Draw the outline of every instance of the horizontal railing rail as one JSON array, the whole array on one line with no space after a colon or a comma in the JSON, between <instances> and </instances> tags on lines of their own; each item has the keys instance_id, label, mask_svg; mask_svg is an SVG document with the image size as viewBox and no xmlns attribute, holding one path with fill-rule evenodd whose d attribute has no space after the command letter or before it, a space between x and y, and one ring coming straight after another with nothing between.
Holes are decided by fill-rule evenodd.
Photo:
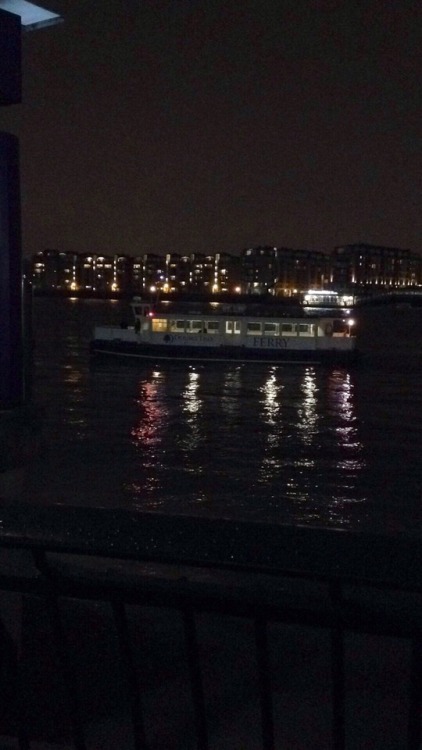
<instances>
[{"instance_id":1,"label":"horizontal railing rail","mask_svg":"<svg viewBox=\"0 0 422 750\"><path fill-rule=\"evenodd\" d=\"M345 632L408 639L412 654L408 685L408 728L402 746L412 750L421 747L422 647L422 619L421 594L422 544L415 533L380 534L191 517L174 517L130 511L57 506L36 507L22 506L0 508L0 545L4 556L0 571L0 589L38 597L48 616L67 694L73 745L77 750L88 748L72 661L61 601L83 600L109 602L119 643L121 663L126 679L135 749L149 748L138 670L127 617L128 605L178 610L183 620L187 666L190 677L192 708L198 750L211 750L206 691L204 687L196 615L203 612L248 619L254 626L256 671L261 709L261 748L271 750L277 748L273 705L271 655L267 639L270 622L324 629L330 636L332 732L330 746L336 750L346 749ZM28 554L26 565L18 569L8 559L6 550L25 550ZM31 746L22 717L17 730L20 749L25 750ZM19 706L18 714L25 716L25 707Z\"/></svg>"}]
</instances>

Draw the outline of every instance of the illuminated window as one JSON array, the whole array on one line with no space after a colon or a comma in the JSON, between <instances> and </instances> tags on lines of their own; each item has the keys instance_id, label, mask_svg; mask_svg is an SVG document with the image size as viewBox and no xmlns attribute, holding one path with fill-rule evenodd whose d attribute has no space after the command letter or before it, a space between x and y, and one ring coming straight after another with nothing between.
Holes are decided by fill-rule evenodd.
<instances>
[{"instance_id":1,"label":"illuminated window","mask_svg":"<svg viewBox=\"0 0 422 750\"><path fill-rule=\"evenodd\" d=\"M185 330L185 321L183 320L170 320L170 330L174 332L184 332Z\"/></svg>"},{"instance_id":2,"label":"illuminated window","mask_svg":"<svg viewBox=\"0 0 422 750\"><path fill-rule=\"evenodd\" d=\"M165 332L167 329L167 319L152 318L152 331L155 332Z\"/></svg>"},{"instance_id":3,"label":"illuminated window","mask_svg":"<svg viewBox=\"0 0 422 750\"><path fill-rule=\"evenodd\" d=\"M293 333L294 331L293 324L289 323L290 324L282 324L281 327L281 331L283 334L286 333Z\"/></svg>"},{"instance_id":4,"label":"illuminated window","mask_svg":"<svg viewBox=\"0 0 422 750\"><path fill-rule=\"evenodd\" d=\"M262 324L258 322L248 322L247 325L247 335L261 335L262 333Z\"/></svg>"},{"instance_id":5,"label":"illuminated window","mask_svg":"<svg viewBox=\"0 0 422 750\"><path fill-rule=\"evenodd\" d=\"M264 334L269 335L278 335L279 331L279 323L268 322L264 324Z\"/></svg>"},{"instance_id":6,"label":"illuminated window","mask_svg":"<svg viewBox=\"0 0 422 750\"><path fill-rule=\"evenodd\" d=\"M218 334L219 332L219 322L217 321L207 321L205 324L205 328L206 332L213 334Z\"/></svg>"},{"instance_id":7,"label":"illuminated window","mask_svg":"<svg viewBox=\"0 0 422 750\"><path fill-rule=\"evenodd\" d=\"M228 320L230 321L226 321L226 325L225 326L227 335L228 334L236 334L236 335L241 333L241 326L240 321L234 321Z\"/></svg>"},{"instance_id":8,"label":"illuminated window","mask_svg":"<svg viewBox=\"0 0 422 750\"><path fill-rule=\"evenodd\" d=\"M300 334L310 334L310 326L306 324L299 324L298 326L298 330Z\"/></svg>"},{"instance_id":9,"label":"illuminated window","mask_svg":"<svg viewBox=\"0 0 422 750\"><path fill-rule=\"evenodd\" d=\"M200 320L189 320L191 321L187 321L187 326L186 330L191 333L201 333L202 331L202 321Z\"/></svg>"}]
</instances>

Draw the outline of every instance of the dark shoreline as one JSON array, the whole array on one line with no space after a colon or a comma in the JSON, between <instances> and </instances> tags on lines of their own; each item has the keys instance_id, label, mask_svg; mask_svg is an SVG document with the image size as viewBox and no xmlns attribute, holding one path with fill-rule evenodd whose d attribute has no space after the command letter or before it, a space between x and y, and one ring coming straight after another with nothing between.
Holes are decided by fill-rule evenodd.
<instances>
[{"instance_id":1,"label":"dark shoreline","mask_svg":"<svg viewBox=\"0 0 422 750\"><path fill-rule=\"evenodd\" d=\"M173 294L167 298L174 301L197 302L217 301L229 303L254 303L272 305L272 304L291 306L301 305L300 296L284 297L270 295L240 294L231 294L227 293L210 295L190 293L191 294ZM32 289L33 298L78 299L111 300L132 300L134 296L142 296L142 292L135 290L116 292L84 290L73 291L61 290L48 290ZM354 308L371 307L412 307L422 307L422 292L392 292L390 297L384 293L376 294L362 294L355 304ZM164 296L158 297L143 293L145 298L150 297L152 301L163 300Z\"/></svg>"}]
</instances>

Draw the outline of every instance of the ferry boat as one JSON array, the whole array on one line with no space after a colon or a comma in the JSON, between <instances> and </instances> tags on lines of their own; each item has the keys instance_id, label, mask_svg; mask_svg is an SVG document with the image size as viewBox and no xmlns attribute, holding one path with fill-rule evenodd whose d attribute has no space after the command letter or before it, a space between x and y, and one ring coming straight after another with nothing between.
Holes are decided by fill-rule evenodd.
<instances>
[{"instance_id":1,"label":"ferry boat","mask_svg":"<svg viewBox=\"0 0 422 750\"><path fill-rule=\"evenodd\" d=\"M354 361L357 356L355 326L349 311L314 314L302 308L291 311L284 306L248 304L229 304L214 302L179 305L171 301L151 302L136 296L131 305L134 316L134 326L95 327L90 349L94 356L164 360L246 362L287 363L348 363Z\"/></svg>"}]
</instances>

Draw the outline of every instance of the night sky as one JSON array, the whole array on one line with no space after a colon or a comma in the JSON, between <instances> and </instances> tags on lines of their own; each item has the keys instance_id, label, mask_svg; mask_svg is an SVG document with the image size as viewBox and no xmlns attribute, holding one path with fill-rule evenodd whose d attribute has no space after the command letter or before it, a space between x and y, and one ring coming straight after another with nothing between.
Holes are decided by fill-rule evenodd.
<instances>
[{"instance_id":1,"label":"night sky","mask_svg":"<svg viewBox=\"0 0 422 750\"><path fill-rule=\"evenodd\" d=\"M269 245L330 251L336 245L361 241L422 251L421 148L421 91L422 7L419 1L253 0L40 0L40 4L65 16L64 24L24 34L24 104L0 109L0 129L20 134L24 251L27 255L45 248L109 253L180 252L238 252L247 246Z\"/></svg>"}]
</instances>

